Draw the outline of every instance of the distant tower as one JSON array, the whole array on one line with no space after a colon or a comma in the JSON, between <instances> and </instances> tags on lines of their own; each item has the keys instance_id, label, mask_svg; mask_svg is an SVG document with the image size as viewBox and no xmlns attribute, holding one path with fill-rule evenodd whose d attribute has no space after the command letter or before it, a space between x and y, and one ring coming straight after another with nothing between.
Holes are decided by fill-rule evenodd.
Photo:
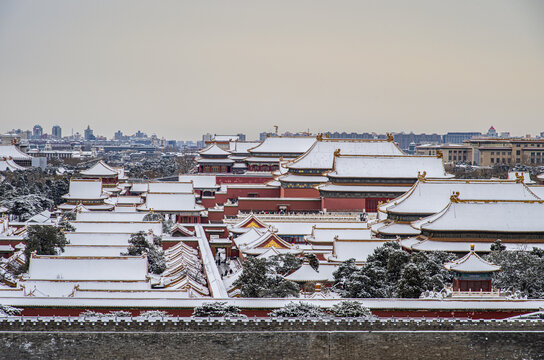
<instances>
[{"instance_id":1,"label":"distant tower","mask_svg":"<svg viewBox=\"0 0 544 360\"><path fill-rule=\"evenodd\" d=\"M59 139L62 138L62 130L60 126L58 125L54 125L52 128L52 135L57 138Z\"/></svg>"},{"instance_id":2,"label":"distant tower","mask_svg":"<svg viewBox=\"0 0 544 360\"><path fill-rule=\"evenodd\" d=\"M39 125L35 125L33 128L33 136L31 136L35 139L40 139L42 137L43 133L43 128Z\"/></svg>"},{"instance_id":3,"label":"distant tower","mask_svg":"<svg viewBox=\"0 0 544 360\"><path fill-rule=\"evenodd\" d=\"M94 140L95 138L94 133L93 135L93 130L91 129L89 125L88 125L87 129L84 130L84 139L87 140Z\"/></svg>"},{"instance_id":4,"label":"distant tower","mask_svg":"<svg viewBox=\"0 0 544 360\"><path fill-rule=\"evenodd\" d=\"M498 134L494 127L492 126L491 126L488 131L487 134L488 137L497 137L498 135Z\"/></svg>"}]
</instances>

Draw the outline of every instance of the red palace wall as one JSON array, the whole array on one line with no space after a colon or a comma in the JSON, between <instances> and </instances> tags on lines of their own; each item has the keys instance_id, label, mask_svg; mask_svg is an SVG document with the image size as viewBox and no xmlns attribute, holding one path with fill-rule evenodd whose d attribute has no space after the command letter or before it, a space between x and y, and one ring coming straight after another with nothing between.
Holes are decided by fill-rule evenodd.
<instances>
[{"instance_id":1,"label":"red palace wall","mask_svg":"<svg viewBox=\"0 0 544 360\"><path fill-rule=\"evenodd\" d=\"M280 194L281 197L302 198L318 198L320 197L320 193L319 191L315 189L299 188L285 188L281 187Z\"/></svg>"},{"instance_id":2,"label":"red palace wall","mask_svg":"<svg viewBox=\"0 0 544 360\"><path fill-rule=\"evenodd\" d=\"M215 196L213 197L203 197L201 200L201 205L205 207L206 208L213 208L218 201L217 201Z\"/></svg>"},{"instance_id":3,"label":"red palace wall","mask_svg":"<svg viewBox=\"0 0 544 360\"><path fill-rule=\"evenodd\" d=\"M239 188L240 187L233 188L227 187L227 193L226 197L229 199L236 199L241 197L270 197L268 198L275 197L280 197L280 192L279 188L253 188L255 187ZM255 196L251 196L250 194L257 195Z\"/></svg>"},{"instance_id":4,"label":"red palace wall","mask_svg":"<svg viewBox=\"0 0 544 360\"><path fill-rule=\"evenodd\" d=\"M264 200L257 198L240 198L238 202L238 209L241 211L269 211L276 212L279 210L279 206L287 206L287 211L321 211L321 200L317 199L294 201L280 198L271 200Z\"/></svg>"},{"instance_id":5,"label":"red palace wall","mask_svg":"<svg viewBox=\"0 0 544 360\"><path fill-rule=\"evenodd\" d=\"M238 184L263 184L273 179L272 174L269 176L242 176L244 175L236 176L223 176L220 174L216 174L216 180L217 184L227 184L231 183Z\"/></svg>"},{"instance_id":6,"label":"red palace wall","mask_svg":"<svg viewBox=\"0 0 544 360\"><path fill-rule=\"evenodd\" d=\"M365 199L359 198L322 198L322 208L328 211L362 211L365 207Z\"/></svg>"},{"instance_id":7,"label":"red palace wall","mask_svg":"<svg viewBox=\"0 0 544 360\"><path fill-rule=\"evenodd\" d=\"M365 210L367 212L377 212L377 207L379 202L386 202L392 199L388 198L322 198L322 208L328 211L361 211Z\"/></svg>"},{"instance_id":8,"label":"red palace wall","mask_svg":"<svg viewBox=\"0 0 544 360\"><path fill-rule=\"evenodd\" d=\"M208 221L211 223L217 223L222 221L224 217L224 211L208 210Z\"/></svg>"},{"instance_id":9,"label":"red palace wall","mask_svg":"<svg viewBox=\"0 0 544 360\"><path fill-rule=\"evenodd\" d=\"M375 316L382 317L393 317L397 318L410 317L423 317L432 318L436 317L449 318L492 319L501 319L514 316L518 316L530 312L521 310L480 310L472 311L454 310L450 311L446 310L431 310L427 309L403 310L380 310L376 309L371 311ZM148 310L147 308L137 309L139 308L113 307L101 307L97 308L89 307L45 307L17 306L23 309L22 316L78 316L82 313L88 310L104 313L116 310L122 310L131 312L133 316L138 316L141 311ZM190 317L193 313L193 307L179 308L157 308L153 310L162 310L173 316ZM241 313L249 317L268 317L270 312L274 309L270 308L253 309L251 308L242 308Z\"/></svg>"}]
</instances>

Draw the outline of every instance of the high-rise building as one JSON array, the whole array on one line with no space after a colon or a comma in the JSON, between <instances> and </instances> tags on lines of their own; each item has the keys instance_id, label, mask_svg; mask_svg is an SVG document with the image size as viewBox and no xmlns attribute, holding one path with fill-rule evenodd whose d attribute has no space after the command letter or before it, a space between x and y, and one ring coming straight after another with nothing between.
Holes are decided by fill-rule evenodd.
<instances>
[{"instance_id":1,"label":"high-rise building","mask_svg":"<svg viewBox=\"0 0 544 360\"><path fill-rule=\"evenodd\" d=\"M42 137L43 133L43 128L39 125L35 125L33 128L33 138L36 139L40 139Z\"/></svg>"},{"instance_id":2,"label":"high-rise building","mask_svg":"<svg viewBox=\"0 0 544 360\"><path fill-rule=\"evenodd\" d=\"M94 140L95 138L93 131L90 127L90 125L88 125L87 129L84 130L84 139L87 140Z\"/></svg>"},{"instance_id":3,"label":"high-rise building","mask_svg":"<svg viewBox=\"0 0 544 360\"><path fill-rule=\"evenodd\" d=\"M121 140L123 136L123 135L122 131L118 130L118 131L114 133L114 139L117 140Z\"/></svg>"},{"instance_id":4,"label":"high-rise building","mask_svg":"<svg viewBox=\"0 0 544 360\"><path fill-rule=\"evenodd\" d=\"M448 144L461 144L466 140L470 140L475 137L478 137L482 135L480 132L447 132L443 137L443 143Z\"/></svg>"},{"instance_id":5,"label":"high-rise building","mask_svg":"<svg viewBox=\"0 0 544 360\"><path fill-rule=\"evenodd\" d=\"M52 135L57 138L62 138L62 130L60 126L58 125L54 125L52 128Z\"/></svg>"}]
</instances>

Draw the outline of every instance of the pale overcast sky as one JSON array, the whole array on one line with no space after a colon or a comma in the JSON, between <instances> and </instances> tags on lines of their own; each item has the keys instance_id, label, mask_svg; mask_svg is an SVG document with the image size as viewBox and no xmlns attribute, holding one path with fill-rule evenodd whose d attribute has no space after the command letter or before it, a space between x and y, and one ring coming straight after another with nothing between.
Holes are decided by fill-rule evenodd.
<instances>
[{"instance_id":1,"label":"pale overcast sky","mask_svg":"<svg viewBox=\"0 0 544 360\"><path fill-rule=\"evenodd\" d=\"M519 135L544 131L544 0L367 1L273 0L226 1L50 0L46 1L0 0L0 132L15 128L28 129L39 122L49 134L54 123L61 125L65 134L83 130L89 123L96 133L111 137L117 129L132 133L139 129L171 139L196 139L206 132L222 134L244 132L251 136L279 125L281 132L289 130L378 132L395 131L435 132L456 131L486 131L490 126Z\"/></svg>"}]
</instances>

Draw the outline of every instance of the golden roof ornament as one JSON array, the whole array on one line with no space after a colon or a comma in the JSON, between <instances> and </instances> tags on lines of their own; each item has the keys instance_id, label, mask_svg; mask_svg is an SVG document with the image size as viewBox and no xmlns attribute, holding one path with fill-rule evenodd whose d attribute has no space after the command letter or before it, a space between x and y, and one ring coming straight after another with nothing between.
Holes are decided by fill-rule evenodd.
<instances>
[{"instance_id":1,"label":"golden roof ornament","mask_svg":"<svg viewBox=\"0 0 544 360\"><path fill-rule=\"evenodd\" d=\"M425 181L426 177L426 171L423 171L421 174L418 170L418 174L417 177L418 181Z\"/></svg>"},{"instance_id":2,"label":"golden roof ornament","mask_svg":"<svg viewBox=\"0 0 544 360\"><path fill-rule=\"evenodd\" d=\"M524 183L524 179L523 174L521 174L517 172L515 174L516 179L516 183Z\"/></svg>"},{"instance_id":3,"label":"golden roof ornament","mask_svg":"<svg viewBox=\"0 0 544 360\"><path fill-rule=\"evenodd\" d=\"M460 202L459 195L460 197L460 193L459 192L455 192L451 195L450 200L450 202L453 203L458 203Z\"/></svg>"},{"instance_id":4,"label":"golden roof ornament","mask_svg":"<svg viewBox=\"0 0 544 360\"><path fill-rule=\"evenodd\" d=\"M389 142L393 142L394 140L394 135L391 133L386 133L388 143Z\"/></svg>"},{"instance_id":5,"label":"golden roof ornament","mask_svg":"<svg viewBox=\"0 0 544 360\"><path fill-rule=\"evenodd\" d=\"M323 133L319 133L316 137L317 141L322 141L323 139Z\"/></svg>"},{"instance_id":6,"label":"golden roof ornament","mask_svg":"<svg viewBox=\"0 0 544 360\"><path fill-rule=\"evenodd\" d=\"M442 151L438 150L436 150L436 157L440 159L444 158L443 157L443 155Z\"/></svg>"},{"instance_id":7,"label":"golden roof ornament","mask_svg":"<svg viewBox=\"0 0 544 360\"><path fill-rule=\"evenodd\" d=\"M336 149L334 152L334 156L336 157L340 156L340 149Z\"/></svg>"},{"instance_id":8,"label":"golden roof ornament","mask_svg":"<svg viewBox=\"0 0 544 360\"><path fill-rule=\"evenodd\" d=\"M328 139L330 138L330 134L329 133L325 133L324 136L327 140Z\"/></svg>"}]
</instances>

